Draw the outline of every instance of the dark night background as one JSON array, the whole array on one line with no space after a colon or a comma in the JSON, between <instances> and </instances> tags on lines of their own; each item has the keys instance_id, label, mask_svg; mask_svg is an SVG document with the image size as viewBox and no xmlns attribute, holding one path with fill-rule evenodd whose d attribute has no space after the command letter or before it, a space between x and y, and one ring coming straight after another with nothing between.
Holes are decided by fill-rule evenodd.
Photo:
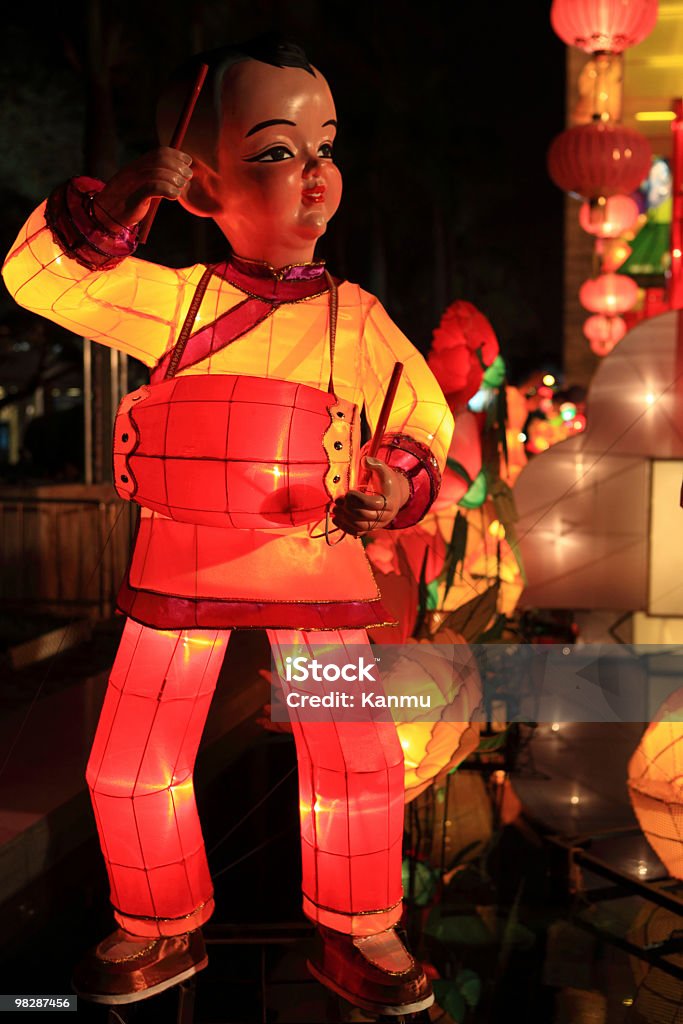
<instances>
[{"instance_id":1,"label":"dark night background","mask_svg":"<svg viewBox=\"0 0 683 1024\"><path fill-rule=\"evenodd\" d=\"M564 127L564 47L549 28L549 3L400 2L249 2L226 0L98 3L94 1L43 8L17 4L5 9L0 52L0 244L6 252L27 213L59 180L83 171L105 178L119 165L154 144L154 106L157 89L172 68L192 53L274 28L300 41L331 83L341 121L336 154L346 184L342 206L319 250L334 270L378 294L401 327L424 352L444 307L458 297L472 301L490 316L514 380L527 368L561 363L562 194L548 181L544 157L550 138ZM221 256L221 238L210 224L195 222L184 212L165 204L143 256L176 266ZM0 299L0 328L7 339L29 330L4 290Z\"/></svg>"}]
</instances>

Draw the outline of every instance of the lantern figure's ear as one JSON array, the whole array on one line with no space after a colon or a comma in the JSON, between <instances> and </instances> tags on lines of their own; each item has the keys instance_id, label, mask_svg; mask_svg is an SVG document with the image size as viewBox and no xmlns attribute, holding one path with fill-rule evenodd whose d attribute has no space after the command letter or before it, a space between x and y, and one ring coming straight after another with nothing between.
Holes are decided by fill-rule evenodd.
<instances>
[{"instance_id":1,"label":"lantern figure's ear","mask_svg":"<svg viewBox=\"0 0 683 1024\"><path fill-rule=\"evenodd\" d=\"M191 213L200 217L213 217L221 211L219 180L219 174L198 157L193 156L192 167L192 177L179 199L180 204Z\"/></svg>"}]
</instances>

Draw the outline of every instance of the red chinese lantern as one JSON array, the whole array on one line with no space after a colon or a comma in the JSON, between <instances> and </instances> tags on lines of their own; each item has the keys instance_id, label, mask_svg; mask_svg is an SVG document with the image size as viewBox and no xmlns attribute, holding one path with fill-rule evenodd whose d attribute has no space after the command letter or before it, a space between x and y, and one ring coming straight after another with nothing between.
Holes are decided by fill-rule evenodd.
<instances>
[{"instance_id":1,"label":"red chinese lantern","mask_svg":"<svg viewBox=\"0 0 683 1024\"><path fill-rule=\"evenodd\" d=\"M627 328L625 321L620 316L605 316L597 314L588 318L583 325L584 336L589 340L591 351L598 356L606 356L626 334Z\"/></svg>"},{"instance_id":2,"label":"red chinese lantern","mask_svg":"<svg viewBox=\"0 0 683 1024\"><path fill-rule=\"evenodd\" d=\"M641 133L612 122L594 121L589 124L574 126L555 137L548 151L548 171L555 184L564 191L592 199L633 191L647 175L651 162L651 149L648 141Z\"/></svg>"},{"instance_id":3,"label":"red chinese lantern","mask_svg":"<svg viewBox=\"0 0 683 1024\"><path fill-rule=\"evenodd\" d=\"M620 53L627 48L638 44L649 35L656 23L658 8L657 0L553 0L550 17L552 26L557 35L568 45L576 47L590 53L601 51Z\"/></svg>"},{"instance_id":4,"label":"red chinese lantern","mask_svg":"<svg viewBox=\"0 0 683 1024\"><path fill-rule=\"evenodd\" d=\"M594 340L590 340L590 348L594 355L600 357L604 357L610 353L615 347L615 343L610 338L598 338Z\"/></svg>"},{"instance_id":5,"label":"red chinese lantern","mask_svg":"<svg viewBox=\"0 0 683 1024\"><path fill-rule=\"evenodd\" d=\"M612 315L623 313L631 309L638 298L638 286L629 276L615 274L603 274L596 278L587 280L581 287L579 293L579 299L583 307L593 313Z\"/></svg>"},{"instance_id":6,"label":"red chinese lantern","mask_svg":"<svg viewBox=\"0 0 683 1024\"><path fill-rule=\"evenodd\" d=\"M601 202L591 204L587 202L582 204L579 216L579 222L582 229L592 235L602 239L608 239L620 237L632 228L638 218L639 212L636 202L628 196L622 195L613 195Z\"/></svg>"}]
</instances>

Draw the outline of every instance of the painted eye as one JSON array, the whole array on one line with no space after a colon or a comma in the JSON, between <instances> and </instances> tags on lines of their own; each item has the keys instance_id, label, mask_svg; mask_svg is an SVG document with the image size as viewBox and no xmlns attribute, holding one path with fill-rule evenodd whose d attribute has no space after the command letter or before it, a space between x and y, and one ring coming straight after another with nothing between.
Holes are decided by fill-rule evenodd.
<instances>
[{"instance_id":1,"label":"painted eye","mask_svg":"<svg viewBox=\"0 0 683 1024\"><path fill-rule=\"evenodd\" d=\"M248 159L248 162L278 162L290 159L294 156L289 149L283 145L278 145L270 148L254 157Z\"/></svg>"},{"instance_id":2,"label":"painted eye","mask_svg":"<svg viewBox=\"0 0 683 1024\"><path fill-rule=\"evenodd\" d=\"M331 143L323 143L318 150L318 156L325 159L333 159L333 148Z\"/></svg>"}]
</instances>

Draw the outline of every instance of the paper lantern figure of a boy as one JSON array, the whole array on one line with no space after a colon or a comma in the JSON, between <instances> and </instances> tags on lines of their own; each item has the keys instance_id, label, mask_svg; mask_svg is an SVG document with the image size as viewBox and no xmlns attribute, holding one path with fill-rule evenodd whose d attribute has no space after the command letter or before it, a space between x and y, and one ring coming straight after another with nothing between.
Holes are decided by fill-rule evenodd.
<instances>
[{"instance_id":1,"label":"paper lantern figure of a boy","mask_svg":"<svg viewBox=\"0 0 683 1024\"><path fill-rule=\"evenodd\" d=\"M313 250L339 204L342 180L332 155L337 121L328 83L295 45L265 36L248 44L201 55L211 68L181 151L161 147L123 168L107 184L81 176L60 187L27 221L5 263L4 279L18 302L75 332L126 352L150 366L152 384L125 398L114 441L115 484L143 506L131 561L118 601L128 618L111 677L87 772L118 929L87 956L74 974L76 991L95 1001L115 1003L145 998L190 976L207 964L200 927L213 912L212 888L191 784L195 756L231 628L266 628L274 650L292 642L367 645L366 629L387 620L360 538L371 529L409 527L424 515L437 493L454 422L425 361L393 324L377 299L349 281L334 282ZM356 1004L375 1010L417 1010L432 1003L431 986L393 928L401 916L403 757L393 723L293 722L300 774L304 911L316 926L317 946L309 967L323 983ZM175 270L133 258L138 225L155 196L178 200L190 213L215 219L233 251L224 263ZM406 367L366 493L355 488L361 458L358 441L361 406L373 428L395 360ZM173 123L197 68L190 63L159 103L162 136ZM334 538L319 535L326 506L338 531Z\"/></svg>"}]
</instances>

